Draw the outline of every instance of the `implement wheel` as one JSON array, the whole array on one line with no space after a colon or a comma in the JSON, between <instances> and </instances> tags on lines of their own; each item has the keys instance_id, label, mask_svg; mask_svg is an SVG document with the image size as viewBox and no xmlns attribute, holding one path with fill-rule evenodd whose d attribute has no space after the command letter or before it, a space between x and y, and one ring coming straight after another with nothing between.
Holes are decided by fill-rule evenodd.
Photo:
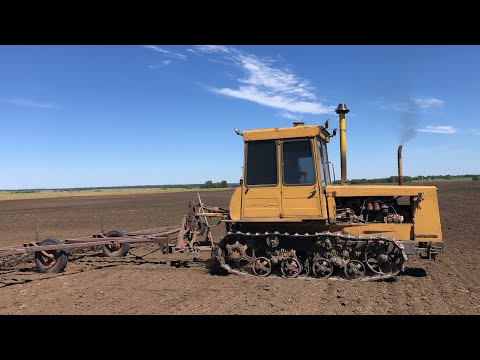
<instances>
[{"instance_id":1,"label":"implement wheel","mask_svg":"<svg viewBox=\"0 0 480 360\"><path fill-rule=\"evenodd\" d=\"M57 273L61 272L66 268L68 261L68 256L66 250L46 250L42 252L35 252L35 261L38 272L43 273ZM43 240L39 244L40 246L47 245L59 245L63 243L55 238L48 238Z\"/></svg>"},{"instance_id":2,"label":"implement wheel","mask_svg":"<svg viewBox=\"0 0 480 360\"><path fill-rule=\"evenodd\" d=\"M130 248L130 243L122 243L117 245L113 244L103 245L102 248L105 257L121 257L125 256L128 252ZM114 230L114 231L107 232L106 237L128 237L127 233L126 233L122 231L118 231Z\"/></svg>"}]
</instances>

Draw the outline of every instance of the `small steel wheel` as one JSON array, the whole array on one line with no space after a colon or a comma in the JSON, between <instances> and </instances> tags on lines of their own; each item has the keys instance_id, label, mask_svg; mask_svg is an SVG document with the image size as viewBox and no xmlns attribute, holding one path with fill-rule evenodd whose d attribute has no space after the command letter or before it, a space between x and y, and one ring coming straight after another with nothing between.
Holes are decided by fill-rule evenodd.
<instances>
[{"instance_id":1,"label":"small steel wheel","mask_svg":"<svg viewBox=\"0 0 480 360\"><path fill-rule=\"evenodd\" d=\"M113 244L103 245L102 248L105 257L121 257L125 256L128 252L130 248L130 243L122 243L117 245ZM122 231L114 231L116 230L108 232L105 236L108 237L128 237L127 233L126 233Z\"/></svg>"},{"instance_id":2,"label":"small steel wheel","mask_svg":"<svg viewBox=\"0 0 480 360\"><path fill-rule=\"evenodd\" d=\"M260 277L266 277L271 274L272 266L270 260L264 257L258 257L253 261L252 265L252 269L255 275L259 276Z\"/></svg>"},{"instance_id":3,"label":"small steel wheel","mask_svg":"<svg viewBox=\"0 0 480 360\"><path fill-rule=\"evenodd\" d=\"M302 266L300 262L296 259L292 258L287 258L282 261L281 266L281 271L284 276L290 278L295 278L299 276L302 270Z\"/></svg>"},{"instance_id":4,"label":"small steel wheel","mask_svg":"<svg viewBox=\"0 0 480 360\"><path fill-rule=\"evenodd\" d=\"M403 270L404 266L405 259L401 249L397 247L395 247L389 254L389 266L392 272L393 276L395 276Z\"/></svg>"},{"instance_id":5,"label":"small steel wheel","mask_svg":"<svg viewBox=\"0 0 480 360\"><path fill-rule=\"evenodd\" d=\"M365 274L365 267L362 262L361 262L357 260L351 260L345 265L344 270L345 274L348 279L355 279L362 278Z\"/></svg>"},{"instance_id":6,"label":"small steel wheel","mask_svg":"<svg viewBox=\"0 0 480 360\"><path fill-rule=\"evenodd\" d=\"M320 258L313 263L312 269L315 276L319 278L327 278L331 276L333 272L333 267L331 263L326 259L324 258Z\"/></svg>"},{"instance_id":7,"label":"small steel wheel","mask_svg":"<svg viewBox=\"0 0 480 360\"><path fill-rule=\"evenodd\" d=\"M230 243L225 246L227 253L226 259L228 259L236 269L244 269L248 267L250 268L255 258L255 252L253 248L249 246L243 239L229 239Z\"/></svg>"},{"instance_id":8,"label":"small steel wheel","mask_svg":"<svg viewBox=\"0 0 480 360\"><path fill-rule=\"evenodd\" d=\"M374 273L382 275L390 273L392 269L390 265L388 256L387 251L388 246L384 244L371 244L367 246L365 254L365 261L368 268Z\"/></svg>"},{"instance_id":9,"label":"small steel wheel","mask_svg":"<svg viewBox=\"0 0 480 360\"><path fill-rule=\"evenodd\" d=\"M35 261L38 272L43 273L57 273L61 272L66 268L68 261L68 255L66 251L58 249L56 250L48 250L35 252ZM43 240L39 244L40 246L47 245L59 245L63 243L55 238L48 238Z\"/></svg>"}]
</instances>

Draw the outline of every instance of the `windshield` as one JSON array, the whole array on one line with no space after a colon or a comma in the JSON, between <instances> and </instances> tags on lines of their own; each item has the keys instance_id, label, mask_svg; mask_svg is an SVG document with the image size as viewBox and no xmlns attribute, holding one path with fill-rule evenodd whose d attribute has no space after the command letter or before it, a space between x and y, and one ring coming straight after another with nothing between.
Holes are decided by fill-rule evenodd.
<instances>
[{"instance_id":1,"label":"windshield","mask_svg":"<svg viewBox=\"0 0 480 360\"><path fill-rule=\"evenodd\" d=\"M321 179L321 183L322 187L326 186L327 185L331 185L331 180L329 167L328 160L328 155L327 150L326 143L321 140L317 137L317 143L319 158L319 164Z\"/></svg>"}]
</instances>

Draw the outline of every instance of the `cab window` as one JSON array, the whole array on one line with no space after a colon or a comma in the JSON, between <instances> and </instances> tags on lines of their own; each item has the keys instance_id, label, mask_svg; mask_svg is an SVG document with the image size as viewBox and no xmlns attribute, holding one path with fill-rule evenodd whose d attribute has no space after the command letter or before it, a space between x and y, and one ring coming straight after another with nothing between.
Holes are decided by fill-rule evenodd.
<instances>
[{"instance_id":1,"label":"cab window","mask_svg":"<svg viewBox=\"0 0 480 360\"><path fill-rule=\"evenodd\" d=\"M315 182L315 169L312 151L312 146L310 140L302 140L298 141L283 141L283 181L285 185L313 185Z\"/></svg>"},{"instance_id":2,"label":"cab window","mask_svg":"<svg viewBox=\"0 0 480 360\"><path fill-rule=\"evenodd\" d=\"M274 141L249 141L247 145L246 174L246 185L275 185L278 183L277 158L277 143Z\"/></svg>"}]
</instances>

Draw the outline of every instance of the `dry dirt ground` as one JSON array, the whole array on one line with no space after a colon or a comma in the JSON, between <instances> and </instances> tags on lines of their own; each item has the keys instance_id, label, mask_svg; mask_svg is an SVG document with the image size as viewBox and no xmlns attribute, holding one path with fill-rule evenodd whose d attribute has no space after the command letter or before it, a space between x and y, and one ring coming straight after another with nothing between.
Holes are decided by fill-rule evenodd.
<instances>
[{"instance_id":1,"label":"dry dirt ground","mask_svg":"<svg viewBox=\"0 0 480 360\"><path fill-rule=\"evenodd\" d=\"M153 253L136 262L133 254L121 259L102 258L100 249L89 249L84 252L72 251L67 268L63 274L36 274L32 256L9 257L0 259L0 314L480 314L479 240L480 196L480 182L444 182L436 184L440 189L439 197L446 251L436 262L412 258L407 264L407 271L393 282L364 282L306 281L301 279L253 278L234 275L213 277L202 262L194 263L188 268L170 267L170 260L201 258L206 259L210 256L208 252L200 254L169 254ZM34 239L35 227L40 227L40 238L54 237L88 236L99 231L101 221L106 229L124 229L130 231L179 224L190 200L196 198L196 193L182 193L70 198L0 201L0 246L17 245ZM204 203L227 208L232 190L201 193ZM156 248L154 244L132 247L132 253L140 255Z\"/></svg>"}]
</instances>

